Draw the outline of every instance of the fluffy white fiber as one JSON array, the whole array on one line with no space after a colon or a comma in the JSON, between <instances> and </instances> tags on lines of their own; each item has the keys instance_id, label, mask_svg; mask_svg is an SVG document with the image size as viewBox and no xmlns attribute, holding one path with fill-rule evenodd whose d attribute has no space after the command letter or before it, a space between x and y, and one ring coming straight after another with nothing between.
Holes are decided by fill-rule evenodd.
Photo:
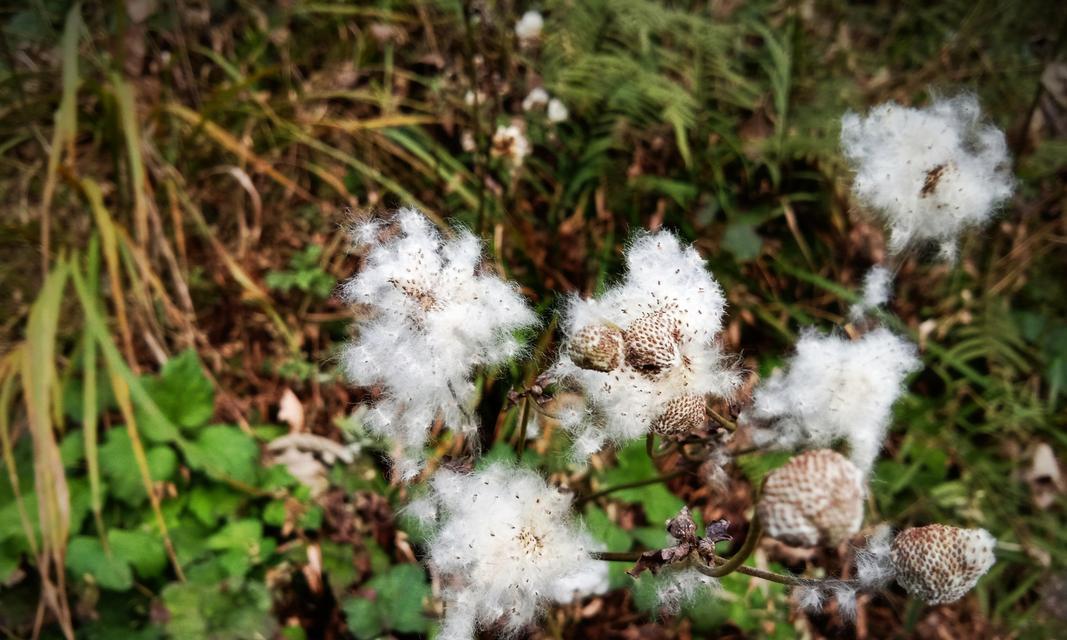
<instances>
[{"instance_id":1,"label":"fluffy white fiber","mask_svg":"<svg viewBox=\"0 0 1067 640\"><path fill-rule=\"evenodd\" d=\"M545 107L550 102L550 96L544 88L540 87L534 87L524 99L522 103L522 107L524 111L530 111L536 109Z\"/></svg>"},{"instance_id":2,"label":"fluffy white fiber","mask_svg":"<svg viewBox=\"0 0 1067 640\"><path fill-rule=\"evenodd\" d=\"M676 615L684 605L696 603L703 599L716 595L722 589L719 580L705 575L694 567L682 564L665 566L655 577L657 603L662 611L669 615Z\"/></svg>"},{"instance_id":3,"label":"fluffy white fiber","mask_svg":"<svg viewBox=\"0 0 1067 640\"><path fill-rule=\"evenodd\" d=\"M875 264L867 273L864 278L860 301L851 308L850 315L854 321L860 320L869 311L885 305L890 298L893 280L893 275L887 268Z\"/></svg>"},{"instance_id":4,"label":"fluffy white fiber","mask_svg":"<svg viewBox=\"0 0 1067 640\"><path fill-rule=\"evenodd\" d=\"M813 330L806 330L799 339L795 354L784 371L778 370L756 388L751 408L744 413L743 419L755 425L754 438L759 446L822 448L841 440L847 441L851 461L866 474L880 451L891 416L892 405L904 390L903 381L906 375L921 366L914 345L884 328L877 328L855 341L832 335L822 335Z\"/></svg>"},{"instance_id":5,"label":"fluffy white fiber","mask_svg":"<svg viewBox=\"0 0 1067 640\"><path fill-rule=\"evenodd\" d=\"M687 396L728 396L739 384L738 373L726 365L715 337L722 327L725 301L721 288L706 268L705 263L694 247L683 245L671 232L662 231L638 237L626 251L627 272L624 280L593 299L572 298L566 306L562 327L568 342L580 331L589 327L608 326L625 332L638 319L660 313L676 327L669 363L654 373L639 370L623 359L614 370L602 371L579 367L565 348L552 370L553 375L583 392L587 403L585 411L573 411L562 416L563 425L575 436L574 453L577 459L585 459L609 442L620 443L645 436L670 401Z\"/></svg>"},{"instance_id":6,"label":"fluffy white fiber","mask_svg":"<svg viewBox=\"0 0 1067 640\"><path fill-rule=\"evenodd\" d=\"M945 256L954 257L958 237L963 229L985 223L1013 191L1013 181L1009 173L1009 153L1003 132L991 125L983 123L978 102L973 96L964 95L951 99L938 100L924 109L909 108L891 102L873 108L865 118L851 112L842 119L841 141L844 153L856 171L853 187L854 196L884 219L890 230L890 249L897 253L913 241L933 241L939 243Z\"/></svg>"},{"instance_id":7,"label":"fluffy white fiber","mask_svg":"<svg viewBox=\"0 0 1067 640\"><path fill-rule=\"evenodd\" d=\"M406 479L415 475L421 466L422 450L433 422L440 417L449 428L464 431L476 429L468 410L475 391L472 379L475 367L502 363L520 354L522 347L513 334L517 329L534 324L537 319L515 287L493 274L481 271L481 241L462 229L447 241L419 211L405 208L396 213L394 230L381 220L366 221L354 230L355 241L367 247L362 270L343 286L343 297L349 302L368 306L372 317L360 326L357 338L347 346L343 358L346 373L355 385L381 387L381 397L366 415L368 427L394 441L397 473Z\"/></svg>"},{"instance_id":8,"label":"fluffy white fiber","mask_svg":"<svg viewBox=\"0 0 1067 640\"><path fill-rule=\"evenodd\" d=\"M577 596L606 592L608 585L607 563L591 559L590 552L599 549L598 543L571 518L571 498L548 486L538 473L497 463L471 476L441 469L433 477L430 499L437 502L436 528L428 543L430 565L441 577L445 614L439 638L443 640L467 640L474 637L477 628L499 623L504 634L513 635L534 619L542 608L551 601L570 602Z\"/></svg>"},{"instance_id":9,"label":"fluffy white fiber","mask_svg":"<svg viewBox=\"0 0 1067 640\"><path fill-rule=\"evenodd\" d=\"M539 40L541 36L544 25L544 20L542 14L536 11L526 11L515 26L515 32L520 42L523 46L527 46Z\"/></svg>"},{"instance_id":10,"label":"fluffy white fiber","mask_svg":"<svg viewBox=\"0 0 1067 640\"><path fill-rule=\"evenodd\" d=\"M893 578L895 573L891 558L892 528L883 524L868 538L866 546L857 552L856 557L857 580L863 590L878 590L886 586Z\"/></svg>"}]
</instances>

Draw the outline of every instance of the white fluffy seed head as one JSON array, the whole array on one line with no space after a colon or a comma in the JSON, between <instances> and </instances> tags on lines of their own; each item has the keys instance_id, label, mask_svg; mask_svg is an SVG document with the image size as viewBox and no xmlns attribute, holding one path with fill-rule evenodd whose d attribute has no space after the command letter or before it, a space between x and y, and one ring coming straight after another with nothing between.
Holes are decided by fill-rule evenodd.
<instances>
[{"instance_id":1,"label":"white fluffy seed head","mask_svg":"<svg viewBox=\"0 0 1067 640\"><path fill-rule=\"evenodd\" d=\"M530 143L522 130L518 125L499 125L492 138L490 150L491 157L502 158L508 162L514 170L521 167L531 151Z\"/></svg>"},{"instance_id":2,"label":"white fluffy seed head","mask_svg":"<svg viewBox=\"0 0 1067 640\"><path fill-rule=\"evenodd\" d=\"M877 328L854 342L842 337L821 335L813 330L803 332L797 344L796 352L784 371L777 371L759 385L754 393L753 405L742 414L742 420L755 425L753 436L757 445L776 448L811 447L828 447L840 440L848 441L850 458L864 473L868 473L881 448L891 416L892 405L904 390L904 377L921 366L914 345L884 328Z\"/></svg>"},{"instance_id":3,"label":"white fluffy seed head","mask_svg":"<svg viewBox=\"0 0 1067 640\"><path fill-rule=\"evenodd\" d=\"M516 35L523 46L527 46L537 42L541 36L544 24L544 20L542 14L536 11L531 10L524 13L520 20L516 23L515 30Z\"/></svg>"},{"instance_id":4,"label":"white fluffy seed head","mask_svg":"<svg viewBox=\"0 0 1067 640\"><path fill-rule=\"evenodd\" d=\"M994 549L996 541L990 533L983 529L965 529L937 524L903 530L893 541L890 554L897 582L913 596L930 605L954 602L962 597L976 585L979 578L989 570L995 562Z\"/></svg>"},{"instance_id":5,"label":"white fluffy seed head","mask_svg":"<svg viewBox=\"0 0 1067 640\"><path fill-rule=\"evenodd\" d=\"M607 591L607 563L593 560L589 554L600 546L571 516L571 498L548 486L538 473L497 463L469 476L443 469L433 476L431 497L438 502L436 528L428 540L429 564L442 578L442 594L446 607L445 627L453 638L472 638L477 628L500 622L506 634L516 633L535 618L542 608L551 601L570 602L576 597Z\"/></svg>"},{"instance_id":6,"label":"white fluffy seed head","mask_svg":"<svg viewBox=\"0 0 1067 640\"><path fill-rule=\"evenodd\" d=\"M524 99L522 103L522 107L524 111L531 111L536 109L543 108L549 103L550 97L547 91L541 87L534 87Z\"/></svg>"},{"instance_id":7,"label":"white fluffy seed head","mask_svg":"<svg viewBox=\"0 0 1067 640\"><path fill-rule=\"evenodd\" d=\"M547 111L547 117L550 122L555 123L565 122L569 117L569 110L562 101L557 98L553 98L548 102Z\"/></svg>"},{"instance_id":8,"label":"white fluffy seed head","mask_svg":"<svg viewBox=\"0 0 1067 640\"><path fill-rule=\"evenodd\" d=\"M844 115L842 122L841 141L844 153L856 171L852 190L857 199L875 211L889 226L891 251L898 252L915 240L939 242L945 255L953 256L958 236L964 229L982 224L1012 195L1013 180L1008 171L1010 160L1004 133L983 121L977 100L973 96L963 95L952 99L937 100L924 109L909 108L890 102L874 108L864 117L851 113Z\"/></svg>"},{"instance_id":9,"label":"white fluffy seed head","mask_svg":"<svg viewBox=\"0 0 1067 640\"><path fill-rule=\"evenodd\" d=\"M664 231L638 237L626 251L627 274L623 280L594 299L571 298L565 310L562 327L569 343L589 327L615 326L623 330L624 362L608 371L584 368L565 350L550 372L561 381L582 391L588 404L585 412L574 412L572 419L561 421L574 437L576 458L583 459L609 443L620 443L644 436L654 428L664 430L669 426L660 419L667 414L686 417L686 425L693 426L699 421L695 411L678 412L679 403L695 409L694 397L729 396L740 382L737 372L727 364L716 341L726 305L721 289L706 269L705 262L693 247L683 245L674 234ZM676 431L683 422L673 422L669 428Z\"/></svg>"},{"instance_id":10,"label":"white fluffy seed head","mask_svg":"<svg viewBox=\"0 0 1067 640\"><path fill-rule=\"evenodd\" d=\"M829 449L804 452L770 474L765 481L757 510L760 520L768 535L784 542L803 546L836 545L855 534L862 524L864 501L866 493L862 473L848 459Z\"/></svg>"},{"instance_id":11,"label":"white fluffy seed head","mask_svg":"<svg viewBox=\"0 0 1067 640\"><path fill-rule=\"evenodd\" d=\"M355 385L381 388L381 397L365 417L369 428L394 442L397 474L407 479L415 475L421 466L422 450L433 422L439 418L452 429L469 430L476 428L468 408L475 393L473 377L476 367L499 365L520 354L523 349L514 332L537 322L535 316L515 287L492 273L481 270L481 244L474 235L461 230L445 240L428 219L414 209L402 209L391 222L375 219L355 227L352 239L366 250L361 271L342 287L345 301L369 308L369 318L361 322L356 339L347 346L342 360L349 378Z\"/></svg>"}]
</instances>

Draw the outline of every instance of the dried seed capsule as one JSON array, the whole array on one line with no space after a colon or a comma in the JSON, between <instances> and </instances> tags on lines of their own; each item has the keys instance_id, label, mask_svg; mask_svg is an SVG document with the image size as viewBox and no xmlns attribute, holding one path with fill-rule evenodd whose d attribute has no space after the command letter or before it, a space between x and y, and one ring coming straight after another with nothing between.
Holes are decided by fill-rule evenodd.
<instances>
[{"instance_id":1,"label":"dried seed capsule","mask_svg":"<svg viewBox=\"0 0 1067 640\"><path fill-rule=\"evenodd\" d=\"M803 452L772 473L765 482L757 511L768 535L787 543L805 546L815 546L821 544L836 545L857 532L862 524L865 492L862 472L845 457L829 449Z\"/></svg>"},{"instance_id":2,"label":"dried seed capsule","mask_svg":"<svg viewBox=\"0 0 1067 640\"><path fill-rule=\"evenodd\" d=\"M581 368L604 372L612 371L621 365L623 357L623 347L624 343L622 330L604 325L592 325L583 328L572 337L569 344L569 355L574 364Z\"/></svg>"},{"instance_id":3,"label":"dried seed capsule","mask_svg":"<svg viewBox=\"0 0 1067 640\"><path fill-rule=\"evenodd\" d=\"M656 376L666 369L676 365L680 362L680 353L679 344L681 336L681 328L677 318L667 310L662 310L644 314L631 323L625 333L626 361L633 368L647 375Z\"/></svg>"},{"instance_id":4,"label":"dried seed capsule","mask_svg":"<svg viewBox=\"0 0 1067 640\"><path fill-rule=\"evenodd\" d=\"M653 421L651 427L653 432L664 436L684 434L704 426L707 418L705 400L704 396L694 395L676 397L667 403L663 413Z\"/></svg>"},{"instance_id":5,"label":"dried seed capsule","mask_svg":"<svg viewBox=\"0 0 1067 640\"><path fill-rule=\"evenodd\" d=\"M891 547L891 559L897 582L913 596L931 605L954 602L967 593L995 562L994 550L995 540L991 534L983 529L965 529L937 524L907 529L898 534Z\"/></svg>"}]
</instances>

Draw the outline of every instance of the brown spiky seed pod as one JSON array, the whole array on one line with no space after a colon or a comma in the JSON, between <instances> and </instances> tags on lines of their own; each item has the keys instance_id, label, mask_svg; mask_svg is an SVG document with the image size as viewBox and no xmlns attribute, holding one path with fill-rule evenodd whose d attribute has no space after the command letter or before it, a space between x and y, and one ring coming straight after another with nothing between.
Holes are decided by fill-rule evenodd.
<instances>
[{"instance_id":1,"label":"brown spiky seed pod","mask_svg":"<svg viewBox=\"0 0 1067 640\"><path fill-rule=\"evenodd\" d=\"M569 343L569 356L576 366L581 368L604 372L612 371L621 365L623 357L623 333L620 329L604 325L591 325L581 329L572 337Z\"/></svg>"},{"instance_id":2,"label":"brown spiky seed pod","mask_svg":"<svg viewBox=\"0 0 1067 640\"><path fill-rule=\"evenodd\" d=\"M862 524L865 489L862 472L845 457L829 449L803 452L771 473L765 481L757 512L768 535L784 542L801 546L836 545L855 534Z\"/></svg>"},{"instance_id":3,"label":"brown spiky seed pod","mask_svg":"<svg viewBox=\"0 0 1067 640\"><path fill-rule=\"evenodd\" d=\"M677 435L691 432L703 426L707 420L705 397L698 395L686 395L677 397L666 403L663 413L653 421L651 428L654 433L665 436Z\"/></svg>"},{"instance_id":4,"label":"brown spiky seed pod","mask_svg":"<svg viewBox=\"0 0 1067 640\"><path fill-rule=\"evenodd\" d=\"M965 529L937 524L907 529L898 534L891 547L890 556L897 582L913 596L930 605L954 602L970 591L995 562L994 552L995 540L989 532L983 529Z\"/></svg>"},{"instance_id":5,"label":"brown spiky seed pod","mask_svg":"<svg viewBox=\"0 0 1067 640\"><path fill-rule=\"evenodd\" d=\"M632 322L625 332L625 357L628 364L635 369L647 375L657 375L664 370L678 364L680 360L681 327L678 318L665 309L644 314Z\"/></svg>"}]
</instances>

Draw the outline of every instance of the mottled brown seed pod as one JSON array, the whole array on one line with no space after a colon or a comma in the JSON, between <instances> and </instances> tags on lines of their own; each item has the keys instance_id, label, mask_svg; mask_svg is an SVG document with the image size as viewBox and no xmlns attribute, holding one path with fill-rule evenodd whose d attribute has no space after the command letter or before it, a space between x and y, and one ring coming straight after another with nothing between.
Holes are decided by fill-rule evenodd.
<instances>
[{"instance_id":1,"label":"mottled brown seed pod","mask_svg":"<svg viewBox=\"0 0 1067 640\"><path fill-rule=\"evenodd\" d=\"M855 534L862 524L865 490L862 472L845 457L829 449L803 452L771 473L765 481L757 512L768 535L784 542L801 546L836 545Z\"/></svg>"},{"instance_id":2,"label":"mottled brown seed pod","mask_svg":"<svg viewBox=\"0 0 1067 640\"><path fill-rule=\"evenodd\" d=\"M907 529L898 534L891 547L890 556L897 582L913 596L930 605L954 602L970 591L995 562L994 552L995 540L985 529L965 529L937 524Z\"/></svg>"},{"instance_id":3,"label":"mottled brown seed pod","mask_svg":"<svg viewBox=\"0 0 1067 640\"><path fill-rule=\"evenodd\" d=\"M665 436L678 435L688 433L703 426L707 418L705 400L704 396L694 395L687 395L674 398L666 404L663 413L653 421L651 428L654 433Z\"/></svg>"},{"instance_id":4,"label":"mottled brown seed pod","mask_svg":"<svg viewBox=\"0 0 1067 640\"><path fill-rule=\"evenodd\" d=\"M666 309L644 314L632 322L625 332L625 357L628 364L635 369L647 375L656 375L680 362L680 351L681 327L678 319Z\"/></svg>"},{"instance_id":5,"label":"mottled brown seed pod","mask_svg":"<svg viewBox=\"0 0 1067 640\"><path fill-rule=\"evenodd\" d=\"M583 328L572 337L569 343L569 356L576 366L581 368L604 372L612 371L622 365L624 340L623 333L620 329L603 325L592 325Z\"/></svg>"}]
</instances>

